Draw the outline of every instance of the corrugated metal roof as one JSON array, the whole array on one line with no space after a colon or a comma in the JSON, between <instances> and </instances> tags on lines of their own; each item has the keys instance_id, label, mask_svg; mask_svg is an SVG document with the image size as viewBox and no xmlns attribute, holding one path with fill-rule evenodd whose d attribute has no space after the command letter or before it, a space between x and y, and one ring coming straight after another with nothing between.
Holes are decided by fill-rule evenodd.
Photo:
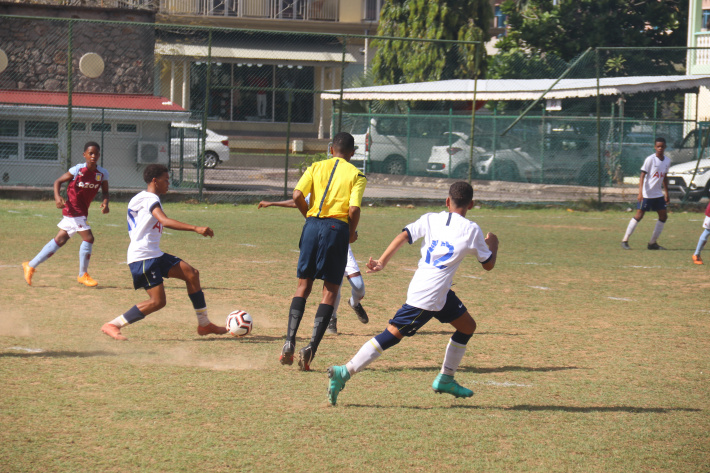
<instances>
[{"instance_id":1,"label":"corrugated metal roof","mask_svg":"<svg viewBox=\"0 0 710 473\"><path fill-rule=\"evenodd\" d=\"M86 93L74 92L72 96L72 106L77 107L83 107L134 110L159 111L169 111L184 112L185 109L163 97L148 95ZM30 90L0 90L0 104L62 106L68 106L68 93Z\"/></svg>"}]
</instances>

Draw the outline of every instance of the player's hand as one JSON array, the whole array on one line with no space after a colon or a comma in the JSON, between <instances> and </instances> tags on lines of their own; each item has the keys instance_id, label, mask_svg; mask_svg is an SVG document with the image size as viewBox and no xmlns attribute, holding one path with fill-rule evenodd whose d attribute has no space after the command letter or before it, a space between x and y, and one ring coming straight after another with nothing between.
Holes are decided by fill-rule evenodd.
<instances>
[{"instance_id":1,"label":"player's hand","mask_svg":"<svg viewBox=\"0 0 710 473\"><path fill-rule=\"evenodd\" d=\"M638 202L642 202L643 201L643 197L642 193L639 193L638 197L637 195L637 200Z\"/></svg>"},{"instance_id":2,"label":"player's hand","mask_svg":"<svg viewBox=\"0 0 710 473\"><path fill-rule=\"evenodd\" d=\"M371 256L368 262L367 261L366 265L368 269L365 273L372 273L380 271L384 269L384 265L378 260L374 260Z\"/></svg>"},{"instance_id":3,"label":"player's hand","mask_svg":"<svg viewBox=\"0 0 710 473\"><path fill-rule=\"evenodd\" d=\"M488 245L489 249L493 248L497 249L499 245L499 241L497 235L494 234L489 232L486 236L485 239L486 244Z\"/></svg>"},{"instance_id":4,"label":"player's hand","mask_svg":"<svg viewBox=\"0 0 710 473\"><path fill-rule=\"evenodd\" d=\"M208 236L213 238L214 234L213 230L209 227L196 227L195 232L203 236L207 237Z\"/></svg>"},{"instance_id":5,"label":"player's hand","mask_svg":"<svg viewBox=\"0 0 710 473\"><path fill-rule=\"evenodd\" d=\"M100 206L101 210L102 208L102 213L105 214L109 213L109 206L108 202L102 202Z\"/></svg>"},{"instance_id":6,"label":"player's hand","mask_svg":"<svg viewBox=\"0 0 710 473\"><path fill-rule=\"evenodd\" d=\"M264 208L268 207L272 204L270 202L266 201L263 201L259 202L257 209Z\"/></svg>"},{"instance_id":7,"label":"player's hand","mask_svg":"<svg viewBox=\"0 0 710 473\"><path fill-rule=\"evenodd\" d=\"M55 203L57 208L59 209L63 209L65 207L66 203L64 199L65 198L60 197L59 199L55 199Z\"/></svg>"},{"instance_id":8,"label":"player's hand","mask_svg":"<svg viewBox=\"0 0 710 473\"><path fill-rule=\"evenodd\" d=\"M350 240L349 243L354 243L358 238L358 233L356 230L353 235L350 236Z\"/></svg>"}]
</instances>

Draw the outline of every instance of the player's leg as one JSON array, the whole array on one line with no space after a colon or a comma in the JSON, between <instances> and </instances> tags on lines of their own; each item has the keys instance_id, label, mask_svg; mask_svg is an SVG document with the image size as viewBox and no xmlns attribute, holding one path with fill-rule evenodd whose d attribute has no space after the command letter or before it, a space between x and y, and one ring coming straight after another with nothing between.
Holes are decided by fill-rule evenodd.
<instances>
[{"instance_id":1,"label":"player's leg","mask_svg":"<svg viewBox=\"0 0 710 473\"><path fill-rule=\"evenodd\" d=\"M313 279L309 278L299 278L296 290L292 299L289 311L287 331L286 337L279 360L281 364L288 365L292 365L296 344L296 335L305 310L306 301L312 291Z\"/></svg>"},{"instance_id":2,"label":"player's leg","mask_svg":"<svg viewBox=\"0 0 710 473\"><path fill-rule=\"evenodd\" d=\"M701 257L701 252L705 245L710 235L710 229L705 228L703 232L699 238L697 246L694 254L693 255L692 259L695 264L703 264Z\"/></svg>"},{"instance_id":3,"label":"player's leg","mask_svg":"<svg viewBox=\"0 0 710 473\"><path fill-rule=\"evenodd\" d=\"M166 297L164 289L164 285L161 281L160 285L146 288L146 292L149 298L147 301L140 302L118 317L102 326L102 331L106 334L117 340L128 340L125 336L121 334L121 328L127 325L132 324L144 318L148 315L161 309L166 305Z\"/></svg>"},{"instance_id":4,"label":"player's leg","mask_svg":"<svg viewBox=\"0 0 710 473\"><path fill-rule=\"evenodd\" d=\"M629 222L627 226L626 232L622 240L621 245L623 249L630 249L628 242L631 235L632 235L638 224L642 219L645 213L645 212L641 207L642 203L639 203L639 207L636 213Z\"/></svg>"},{"instance_id":5,"label":"player's leg","mask_svg":"<svg viewBox=\"0 0 710 473\"><path fill-rule=\"evenodd\" d=\"M334 305L334 310L327 328L326 333L330 334L337 335L337 313L341 298L342 284L338 291Z\"/></svg>"},{"instance_id":6,"label":"player's leg","mask_svg":"<svg viewBox=\"0 0 710 473\"><path fill-rule=\"evenodd\" d=\"M299 351L299 368L303 371L309 371L311 362L314 358L320 343L330 322L334 309L334 305L340 289L340 284L329 281L324 281L322 299L317 309L314 321L312 336L308 345Z\"/></svg>"},{"instance_id":7,"label":"player's leg","mask_svg":"<svg viewBox=\"0 0 710 473\"><path fill-rule=\"evenodd\" d=\"M79 272L77 280L80 283L90 287L98 285L98 283L88 275L88 268L94 241L94 237L92 231L90 229L78 232L82 239L79 251Z\"/></svg>"},{"instance_id":8,"label":"player's leg","mask_svg":"<svg viewBox=\"0 0 710 473\"><path fill-rule=\"evenodd\" d=\"M664 225L667 219L667 211L665 207L665 202L662 197L661 199L663 208L659 208L657 211L658 215L658 219L656 223L650 240L648 244L648 249L653 250L661 250L666 249L658 244L657 241L660 236L661 232L663 231Z\"/></svg>"},{"instance_id":9,"label":"player's leg","mask_svg":"<svg viewBox=\"0 0 710 473\"><path fill-rule=\"evenodd\" d=\"M359 271L356 273L348 275L348 281L351 286L351 297L348 302L350 306L356 313L359 321L364 324L368 324L369 320L367 313L362 306L360 301L365 297L365 288L364 281Z\"/></svg>"},{"instance_id":10,"label":"player's leg","mask_svg":"<svg viewBox=\"0 0 710 473\"><path fill-rule=\"evenodd\" d=\"M384 351L394 346L400 342L403 336L396 326L390 323L384 331L366 342L353 357L353 358L344 365L338 366L332 366L327 369L329 379L328 398L330 404L334 406L337 402L338 394L343 390L346 383L353 375L363 370L383 354Z\"/></svg>"},{"instance_id":11,"label":"player's leg","mask_svg":"<svg viewBox=\"0 0 710 473\"><path fill-rule=\"evenodd\" d=\"M476 329L476 323L453 291L449 291L445 306L436 316L438 320L450 323L456 330L448 342L441 370L432 384L432 389L438 393L447 393L457 397L470 397L474 392L458 384L454 378L456 372L465 353L467 344Z\"/></svg>"},{"instance_id":12,"label":"player's leg","mask_svg":"<svg viewBox=\"0 0 710 473\"><path fill-rule=\"evenodd\" d=\"M167 272L167 277L183 280L186 284L188 296L190 298L198 320L198 334L202 336L210 334L224 334L228 331L225 327L215 325L209 320L205 297L201 287L199 276L199 271L183 260L179 260L176 264L173 264Z\"/></svg>"},{"instance_id":13,"label":"player's leg","mask_svg":"<svg viewBox=\"0 0 710 473\"><path fill-rule=\"evenodd\" d=\"M65 229L60 229L56 236L48 242L32 260L24 262L22 265L25 279L28 285L31 285L31 281L37 266L48 259L70 239L70 235Z\"/></svg>"}]
</instances>

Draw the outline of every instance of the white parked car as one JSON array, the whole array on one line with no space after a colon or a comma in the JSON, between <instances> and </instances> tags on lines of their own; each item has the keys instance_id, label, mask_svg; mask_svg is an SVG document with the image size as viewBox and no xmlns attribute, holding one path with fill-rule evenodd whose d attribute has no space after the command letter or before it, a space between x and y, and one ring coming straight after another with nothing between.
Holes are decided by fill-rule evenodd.
<instances>
[{"instance_id":1,"label":"white parked car","mask_svg":"<svg viewBox=\"0 0 710 473\"><path fill-rule=\"evenodd\" d=\"M171 160L174 165L180 163L180 158L181 140L183 151L183 162L188 163L196 163L200 155L202 144L201 125L192 123L182 122L173 122L170 131ZM228 137L214 132L206 128L204 167L211 169L215 167L221 162L229 161L230 153Z\"/></svg>"},{"instance_id":2,"label":"white parked car","mask_svg":"<svg viewBox=\"0 0 710 473\"><path fill-rule=\"evenodd\" d=\"M429 176L438 177L448 177L458 179L467 179L469 174L468 170L469 166L471 149L470 142L467 134L460 132L444 132L438 139L435 145L431 149L431 153L427 163L426 169ZM485 151L483 147L474 146L473 153L474 164Z\"/></svg>"},{"instance_id":3,"label":"white parked car","mask_svg":"<svg viewBox=\"0 0 710 473\"><path fill-rule=\"evenodd\" d=\"M669 194L677 195L682 199L687 193L689 201L697 201L704 197L710 197L710 159L706 158L698 161L690 161L679 164L673 165L669 168L668 177Z\"/></svg>"}]
</instances>

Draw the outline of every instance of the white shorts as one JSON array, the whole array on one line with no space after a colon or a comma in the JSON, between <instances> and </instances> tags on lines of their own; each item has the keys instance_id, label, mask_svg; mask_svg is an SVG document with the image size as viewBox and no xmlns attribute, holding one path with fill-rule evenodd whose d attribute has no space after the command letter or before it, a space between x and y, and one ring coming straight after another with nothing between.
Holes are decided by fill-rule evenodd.
<instances>
[{"instance_id":1,"label":"white shorts","mask_svg":"<svg viewBox=\"0 0 710 473\"><path fill-rule=\"evenodd\" d=\"M710 230L710 217L706 216L705 217L703 225L703 228Z\"/></svg>"},{"instance_id":2,"label":"white shorts","mask_svg":"<svg viewBox=\"0 0 710 473\"><path fill-rule=\"evenodd\" d=\"M354 256L351 248L349 244L348 249L347 261L345 273L346 278L348 275L360 272L358 264L354 257Z\"/></svg>"},{"instance_id":3,"label":"white shorts","mask_svg":"<svg viewBox=\"0 0 710 473\"><path fill-rule=\"evenodd\" d=\"M79 217L70 217L64 216L62 220L57 225L60 229L65 230L68 234L70 238L77 232L86 231L91 229L87 222L87 218L85 216Z\"/></svg>"}]
</instances>

